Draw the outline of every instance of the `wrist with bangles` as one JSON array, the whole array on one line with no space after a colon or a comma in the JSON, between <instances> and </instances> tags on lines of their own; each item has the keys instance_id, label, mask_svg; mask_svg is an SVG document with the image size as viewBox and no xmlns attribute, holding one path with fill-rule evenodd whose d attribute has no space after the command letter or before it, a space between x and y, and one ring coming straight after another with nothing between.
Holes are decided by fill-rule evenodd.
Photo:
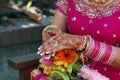
<instances>
[{"instance_id":1,"label":"wrist with bangles","mask_svg":"<svg viewBox=\"0 0 120 80\"><path fill-rule=\"evenodd\" d=\"M80 52L89 58L90 58L95 61L100 61L105 63L106 64L111 64L114 60L116 56L117 51L116 47L113 46L99 41L95 40L90 36L85 36L84 41L83 39L83 44L79 49Z\"/></svg>"}]
</instances>

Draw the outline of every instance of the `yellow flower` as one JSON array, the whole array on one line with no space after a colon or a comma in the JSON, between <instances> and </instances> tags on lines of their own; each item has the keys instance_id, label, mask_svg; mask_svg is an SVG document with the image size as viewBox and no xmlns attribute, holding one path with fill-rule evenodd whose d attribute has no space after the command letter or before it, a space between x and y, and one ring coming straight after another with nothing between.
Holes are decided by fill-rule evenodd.
<instances>
[{"instance_id":1,"label":"yellow flower","mask_svg":"<svg viewBox=\"0 0 120 80\"><path fill-rule=\"evenodd\" d=\"M64 64L63 61L55 61L54 64L57 65L63 65Z\"/></svg>"},{"instance_id":2,"label":"yellow flower","mask_svg":"<svg viewBox=\"0 0 120 80\"><path fill-rule=\"evenodd\" d=\"M54 57L52 58L53 60L53 64L52 64L49 66L45 65L44 62L43 63L41 59L39 67L40 66L42 68L43 68L44 73L47 73L45 74L50 75L50 73L54 70L59 70L63 72L67 71L67 68L70 62L71 64L74 60L75 54L76 56L76 51L72 50L67 50L69 49L66 50L58 51Z\"/></svg>"}]
</instances>

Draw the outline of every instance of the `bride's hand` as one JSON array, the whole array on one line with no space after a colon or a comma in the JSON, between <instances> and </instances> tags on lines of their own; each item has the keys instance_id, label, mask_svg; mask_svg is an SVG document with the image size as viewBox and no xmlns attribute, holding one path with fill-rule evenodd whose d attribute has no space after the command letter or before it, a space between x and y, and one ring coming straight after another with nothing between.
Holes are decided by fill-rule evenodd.
<instances>
[{"instance_id":1,"label":"bride's hand","mask_svg":"<svg viewBox=\"0 0 120 80\"><path fill-rule=\"evenodd\" d=\"M41 56L48 55L49 57L54 56L55 52L65 49L77 49L81 47L82 45L83 47L84 41L84 37L83 36L73 35L65 33L60 33L52 37L44 43L39 47L39 51L37 52L39 52Z\"/></svg>"},{"instance_id":2,"label":"bride's hand","mask_svg":"<svg viewBox=\"0 0 120 80\"><path fill-rule=\"evenodd\" d=\"M57 27L53 25L48 25L50 26L46 26L43 30L42 34L42 38L43 42L47 41L48 39L62 32L61 31L58 27Z\"/></svg>"}]
</instances>

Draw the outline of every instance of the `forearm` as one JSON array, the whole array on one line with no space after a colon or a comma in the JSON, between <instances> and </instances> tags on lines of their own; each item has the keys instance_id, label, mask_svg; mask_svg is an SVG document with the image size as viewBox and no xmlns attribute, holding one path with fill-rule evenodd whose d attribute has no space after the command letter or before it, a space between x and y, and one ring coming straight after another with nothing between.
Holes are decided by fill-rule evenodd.
<instances>
[{"instance_id":1,"label":"forearm","mask_svg":"<svg viewBox=\"0 0 120 80\"><path fill-rule=\"evenodd\" d=\"M60 28L62 32L66 32L66 19L67 17L58 10L57 10L54 16L53 20L51 24L56 26Z\"/></svg>"},{"instance_id":2,"label":"forearm","mask_svg":"<svg viewBox=\"0 0 120 80\"><path fill-rule=\"evenodd\" d=\"M114 60L111 65L115 66L120 68L120 47L116 47L117 50L115 59Z\"/></svg>"},{"instance_id":3,"label":"forearm","mask_svg":"<svg viewBox=\"0 0 120 80\"><path fill-rule=\"evenodd\" d=\"M42 38L44 42L45 41L49 39L49 38L55 36L57 34L61 33L62 32L66 32L66 16L59 11L57 10L55 14L54 18L51 24L51 25L46 26L43 30L42 36L44 37Z\"/></svg>"}]
</instances>

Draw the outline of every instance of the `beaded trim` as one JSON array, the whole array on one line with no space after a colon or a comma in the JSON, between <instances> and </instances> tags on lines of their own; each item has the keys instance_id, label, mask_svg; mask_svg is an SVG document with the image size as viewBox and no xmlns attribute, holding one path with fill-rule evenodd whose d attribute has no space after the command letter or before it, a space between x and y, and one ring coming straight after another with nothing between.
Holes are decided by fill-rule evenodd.
<instances>
[{"instance_id":1,"label":"beaded trim","mask_svg":"<svg viewBox=\"0 0 120 80\"><path fill-rule=\"evenodd\" d=\"M89 3L85 2L85 0L74 0L76 10L79 12L81 12L81 14L85 16L85 15L89 17L90 18L96 18L109 17L110 16L117 11L120 10L120 0L114 0L112 1L108 4L102 6L96 5L92 5Z\"/></svg>"}]
</instances>

